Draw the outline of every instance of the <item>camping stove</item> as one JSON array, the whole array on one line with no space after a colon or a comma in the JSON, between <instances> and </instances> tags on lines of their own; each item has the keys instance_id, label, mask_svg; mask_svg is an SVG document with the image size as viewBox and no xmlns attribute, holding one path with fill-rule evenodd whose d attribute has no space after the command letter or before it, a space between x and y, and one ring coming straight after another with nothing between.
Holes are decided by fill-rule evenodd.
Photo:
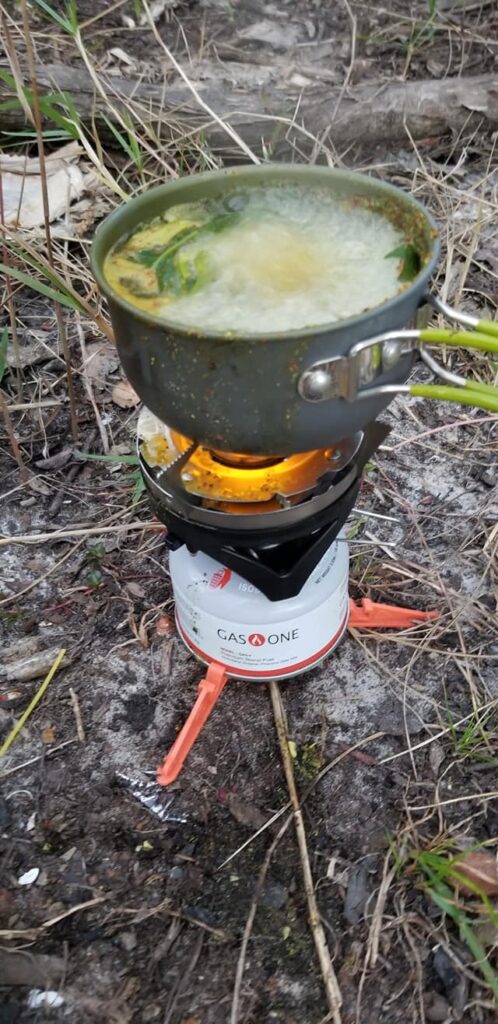
<instances>
[{"instance_id":1,"label":"camping stove","mask_svg":"<svg viewBox=\"0 0 498 1024\"><path fill-rule=\"evenodd\" d=\"M325 449L284 458L241 455L214 452L194 445L144 410L139 421L139 450L143 475L157 515L168 528L171 573L178 631L188 648L205 663L220 662L229 676L262 680L295 675L316 664L339 642L348 622L348 547L342 528L356 500L363 467L387 433L387 427L374 423L357 436Z\"/></svg>"},{"instance_id":2,"label":"camping stove","mask_svg":"<svg viewBox=\"0 0 498 1024\"><path fill-rule=\"evenodd\" d=\"M157 781L165 786L174 780L229 677L259 681L293 677L316 665L338 645L351 617L355 625L405 625L431 615L364 602L360 608L348 598L348 544L342 528L355 503L364 466L390 430L376 421L353 437L324 449L283 457L220 452L202 447L175 432L144 408L138 423L138 450L143 477L157 516L168 528L167 539L178 632L189 650L209 667L191 713L159 769Z\"/></svg>"}]
</instances>

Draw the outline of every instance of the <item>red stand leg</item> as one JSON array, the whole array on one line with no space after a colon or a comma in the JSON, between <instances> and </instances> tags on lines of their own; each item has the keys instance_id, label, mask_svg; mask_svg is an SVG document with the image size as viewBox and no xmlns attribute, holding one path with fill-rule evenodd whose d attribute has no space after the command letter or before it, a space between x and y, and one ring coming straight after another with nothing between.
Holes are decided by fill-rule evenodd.
<instances>
[{"instance_id":1,"label":"red stand leg","mask_svg":"<svg viewBox=\"0 0 498 1024\"><path fill-rule=\"evenodd\" d=\"M188 717L172 747L158 769L156 778L158 783L165 786L171 784L177 777L188 754L209 716L229 677L225 673L225 666L213 661L209 666L205 676L199 683L198 690L199 695Z\"/></svg>"},{"instance_id":2,"label":"red stand leg","mask_svg":"<svg viewBox=\"0 0 498 1024\"><path fill-rule=\"evenodd\" d=\"M368 628L372 629L385 628L406 628L415 623L432 620L438 617L438 611L422 611L373 602L366 597L357 603L350 598L350 611L349 626L355 628Z\"/></svg>"},{"instance_id":3,"label":"red stand leg","mask_svg":"<svg viewBox=\"0 0 498 1024\"><path fill-rule=\"evenodd\" d=\"M175 742L158 769L156 778L160 785L167 786L176 780L190 751L228 680L224 666L212 661L198 687L198 697ZM349 626L356 628L406 628L414 623L428 621L438 617L438 613L434 611L427 612L377 603L365 598L358 602L350 600L350 611Z\"/></svg>"}]
</instances>

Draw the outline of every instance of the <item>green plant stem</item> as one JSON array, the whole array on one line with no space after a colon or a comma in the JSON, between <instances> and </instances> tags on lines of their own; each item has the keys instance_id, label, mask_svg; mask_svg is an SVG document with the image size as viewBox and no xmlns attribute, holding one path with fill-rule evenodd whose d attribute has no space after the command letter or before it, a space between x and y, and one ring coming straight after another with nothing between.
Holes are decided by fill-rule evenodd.
<instances>
[{"instance_id":1,"label":"green plant stem","mask_svg":"<svg viewBox=\"0 0 498 1024\"><path fill-rule=\"evenodd\" d=\"M0 749L0 758L6 754L16 737L23 727L27 720L38 704L59 667L66 653L66 649L61 649L55 659L48 673L25 711L16 723Z\"/></svg>"},{"instance_id":2,"label":"green plant stem","mask_svg":"<svg viewBox=\"0 0 498 1024\"><path fill-rule=\"evenodd\" d=\"M443 401L449 401L472 406L493 412L498 414L498 389L492 389L493 393L489 393L478 390L472 390L471 384L463 388L439 385L412 384L410 388L410 394L418 397L431 398Z\"/></svg>"},{"instance_id":3,"label":"green plant stem","mask_svg":"<svg viewBox=\"0 0 498 1024\"><path fill-rule=\"evenodd\" d=\"M498 338L484 332L479 334L477 331L457 331L446 328L428 328L420 331L420 341L432 344L444 344L453 346L478 349L484 351L498 353Z\"/></svg>"},{"instance_id":4,"label":"green plant stem","mask_svg":"<svg viewBox=\"0 0 498 1024\"><path fill-rule=\"evenodd\" d=\"M498 1000L498 980L487 958L484 948L476 937L472 927L467 921L464 920L459 922L461 935L467 946L474 957L475 961L487 983L491 989L496 1000Z\"/></svg>"}]
</instances>

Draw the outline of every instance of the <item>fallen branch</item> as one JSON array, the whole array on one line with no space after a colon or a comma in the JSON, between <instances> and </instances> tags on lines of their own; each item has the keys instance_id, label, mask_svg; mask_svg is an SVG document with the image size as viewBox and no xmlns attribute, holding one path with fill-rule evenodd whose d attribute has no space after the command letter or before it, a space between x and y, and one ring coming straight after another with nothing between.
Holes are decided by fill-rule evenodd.
<instances>
[{"instance_id":1,"label":"fallen branch","mask_svg":"<svg viewBox=\"0 0 498 1024\"><path fill-rule=\"evenodd\" d=\"M421 81L367 82L347 89L343 96L340 88L311 82L303 88L274 78L263 86L237 82L237 65L231 63L226 67L216 64L216 77L210 76L205 65L189 67L189 86L180 78L158 84L150 84L109 74L99 76L102 91L110 97L119 117L126 111L142 127L153 126L165 143L201 137L215 151L240 159L240 146L230 142L234 132L256 155L289 156L298 147L301 152L317 149L317 138L337 149L355 145L365 150L377 145L476 130L480 128L491 131L498 127L498 74ZM53 64L37 68L37 83L41 94L68 91L79 116L90 125L96 120L103 138L113 142L113 137L103 119L103 113L112 120L112 112L85 69ZM26 116L19 103L0 111L0 129L8 131L24 126ZM16 93L0 81L0 100L16 101ZM213 119L205 112L210 108Z\"/></svg>"}]
</instances>

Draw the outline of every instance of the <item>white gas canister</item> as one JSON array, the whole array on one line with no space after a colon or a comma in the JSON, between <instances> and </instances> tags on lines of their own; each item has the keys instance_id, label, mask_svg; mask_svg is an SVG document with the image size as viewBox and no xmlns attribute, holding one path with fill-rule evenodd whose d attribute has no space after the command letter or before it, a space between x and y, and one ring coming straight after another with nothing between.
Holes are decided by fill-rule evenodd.
<instances>
[{"instance_id":1,"label":"white gas canister","mask_svg":"<svg viewBox=\"0 0 498 1024\"><path fill-rule=\"evenodd\" d=\"M303 672L320 662L339 642L346 628L349 615L348 576L348 545L342 533L325 553L297 596L279 601L271 601L254 586L232 571L201 552L192 555L185 545L170 553L170 569L176 608L176 622L180 635L188 648L205 663L216 661L225 666L228 675L242 679L264 680L289 677Z\"/></svg>"}]
</instances>

